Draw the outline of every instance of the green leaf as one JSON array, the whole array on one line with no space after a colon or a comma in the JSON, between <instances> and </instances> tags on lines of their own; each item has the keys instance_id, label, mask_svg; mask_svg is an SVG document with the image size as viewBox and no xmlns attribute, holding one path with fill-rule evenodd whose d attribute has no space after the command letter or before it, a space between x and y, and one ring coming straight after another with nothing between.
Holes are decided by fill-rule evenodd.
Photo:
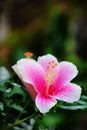
<instances>
[{"instance_id":1,"label":"green leaf","mask_svg":"<svg viewBox=\"0 0 87 130\"><path fill-rule=\"evenodd\" d=\"M63 109L72 110L76 110L81 109L82 110L87 109L87 96L82 95L81 99L79 101L72 103L64 103L60 106L59 107Z\"/></svg>"},{"instance_id":2,"label":"green leaf","mask_svg":"<svg viewBox=\"0 0 87 130\"><path fill-rule=\"evenodd\" d=\"M15 103L11 105L10 106L10 107L15 109L19 111L25 113L23 112L24 108L23 107Z\"/></svg>"},{"instance_id":3,"label":"green leaf","mask_svg":"<svg viewBox=\"0 0 87 130\"><path fill-rule=\"evenodd\" d=\"M63 119L62 115L53 113L48 113L45 115L44 116L42 120L42 124L44 124L44 126L56 126L56 125L61 123Z\"/></svg>"},{"instance_id":4,"label":"green leaf","mask_svg":"<svg viewBox=\"0 0 87 130\"><path fill-rule=\"evenodd\" d=\"M8 92L4 93L4 96L8 98L11 98L14 94L18 94L23 96L23 100L26 100L26 95L27 95L25 91L23 91L21 87L18 85L18 87L16 83L12 84L16 86L13 86L13 87L10 92Z\"/></svg>"},{"instance_id":5,"label":"green leaf","mask_svg":"<svg viewBox=\"0 0 87 130\"><path fill-rule=\"evenodd\" d=\"M4 106L2 102L0 102L0 111L3 111L4 110Z\"/></svg>"},{"instance_id":6,"label":"green leaf","mask_svg":"<svg viewBox=\"0 0 87 130\"><path fill-rule=\"evenodd\" d=\"M6 85L4 85L0 84L0 91L3 92L6 90Z\"/></svg>"}]
</instances>

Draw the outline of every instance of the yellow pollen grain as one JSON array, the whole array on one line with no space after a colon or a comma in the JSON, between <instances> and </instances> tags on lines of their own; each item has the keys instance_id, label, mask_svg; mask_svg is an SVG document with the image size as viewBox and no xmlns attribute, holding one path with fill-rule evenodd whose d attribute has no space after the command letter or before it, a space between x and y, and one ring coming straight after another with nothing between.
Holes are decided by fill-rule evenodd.
<instances>
[{"instance_id":1,"label":"yellow pollen grain","mask_svg":"<svg viewBox=\"0 0 87 130\"><path fill-rule=\"evenodd\" d=\"M47 70L48 70L45 74L43 78L44 78L47 83L47 85L48 87L54 83L56 79L56 71L55 73L54 68L58 65L54 62L56 61L49 61L48 63Z\"/></svg>"},{"instance_id":2,"label":"yellow pollen grain","mask_svg":"<svg viewBox=\"0 0 87 130\"><path fill-rule=\"evenodd\" d=\"M46 82L47 87L46 92L47 94L49 90L49 88L55 81L57 77L55 76L57 76L55 70L54 70L57 65L55 62L56 61L49 61L47 67L47 73L46 71L43 77Z\"/></svg>"}]
</instances>

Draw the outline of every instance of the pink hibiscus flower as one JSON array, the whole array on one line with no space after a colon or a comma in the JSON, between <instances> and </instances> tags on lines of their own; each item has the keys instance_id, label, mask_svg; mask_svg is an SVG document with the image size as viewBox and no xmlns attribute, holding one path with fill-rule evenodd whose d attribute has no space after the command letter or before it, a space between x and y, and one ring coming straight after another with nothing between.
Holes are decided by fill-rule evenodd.
<instances>
[{"instance_id":1,"label":"pink hibiscus flower","mask_svg":"<svg viewBox=\"0 0 87 130\"><path fill-rule=\"evenodd\" d=\"M22 81L26 88L29 93L34 101L35 101L36 106L39 110L41 113L45 113L49 111L57 102L57 100L60 100L71 103L76 101L79 100L81 94L81 90L80 86L77 85L69 82L76 76L78 72L76 66L72 63L64 61L58 63L57 59L53 56L50 54L48 54L38 58L37 62L33 59L29 57L25 58L24 58L20 60L13 66L12 67L13 69Z\"/></svg>"}]
</instances>

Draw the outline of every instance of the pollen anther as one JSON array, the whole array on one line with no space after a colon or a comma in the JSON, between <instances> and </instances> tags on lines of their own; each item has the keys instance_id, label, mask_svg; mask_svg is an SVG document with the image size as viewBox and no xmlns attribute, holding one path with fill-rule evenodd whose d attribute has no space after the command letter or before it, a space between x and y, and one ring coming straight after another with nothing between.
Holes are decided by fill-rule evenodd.
<instances>
[{"instance_id":1,"label":"pollen anther","mask_svg":"<svg viewBox=\"0 0 87 130\"><path fill-rule=\"evenodd\" d=\"M54 62L56 61L49 61L47 67L47 71L44 75L44 79L46 82L48 89L50 86L51 85L55 82L57 74L56 76L56 74L55 67L58 65Z\"/></svg>"},{"instance_id":2,"label":"pollen anther","mask_svg":"<svg viewBox=\"0 0 87 130\"><path fill-rule=\"evenodd\" d=\"M33 53L31 52L25 52L24 54L27 58L31 58L33 55Z\"/></svg>"}]
</instances>

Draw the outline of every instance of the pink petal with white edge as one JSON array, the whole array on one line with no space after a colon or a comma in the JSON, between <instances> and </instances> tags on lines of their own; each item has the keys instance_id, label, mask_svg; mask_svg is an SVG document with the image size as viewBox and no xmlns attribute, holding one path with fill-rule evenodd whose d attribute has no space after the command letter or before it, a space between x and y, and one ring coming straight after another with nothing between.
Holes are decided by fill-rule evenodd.
<instances>
[{"instance_id":1,"label":"pink petal with white edge","mask_svg":"<svg viewBox=\"0 0 87 130\"><path fill-rule=\"evenodd\" d=\"M37 94L37 93L34 88L34 86L28 83L23 82L24 86L26 86L26 88L28 92L33 100L34 102Z\"/></svg>"},{"instance_id":2,"label":"pink petal with white edge","mask_svg":"<svg viewBox=\"0 0 87 130\"><path fill-rule=\"evenodd\" d=\"M57 63L58 65L58 62L56 58L57 57L52 56L54 55L49 54L45 55L40 57L39 56L37 61L43 68L43 70L44 68L46 72L47 70L47 68L49 64L48 63L52 61L54 61L56 65Z\"/></svg>"},{"instance_id":3,"label":"pink petal with white edge","mask_svg":"<svg viewBox=\"0 0 87 130\"><path fill-rule=\"evenodd\" d=\"M39 110L41 113L45 113L49 112L49 110L58 102L54 99L49 97L45 97L41 95L37 95L36 100L36 105Z\"/></svg>"},{"instance_id":4,"label":"pink petal with white edge","mask_svg":"<svg viewBox=\"0 0 87 130\"><path fill-rule=\"evenodd\" d=\"M73 63L64 61L65 62L60 62L59 65L58 65L56 70L58 70L58 73L56 81L53 87L55 87L52 89L59 90L60 90L63 85L70 82L73 78L75 78L78 73L78 71L76 67Z\"/></svg>"},{"instance_id":5,"label":"pink petal with white edge","mask_svg":"<svg viewBox=\"0 0 87 130\"><path fill-rule=\"evenodd\" d=\"M64 101L69 102L71 103L79 100L81 95L81 87L77 85L72 83L67 83L69 84L64 85L60 90L53 95L53 97L59 100L60 100Z\"/></svg>"},{"instance_id":6,"label":"pink petal with white edge","mask_svg":"<svg viewBox=\"0 0 87 130\"><path fill-rule=\"evenodd\" d=\"M21 80L22 80L22 78L19 72L16 64L12 66L12 68Z\"/></svg>"},{"instance_id":7,"label":"pink petal with white edge","mask_svg":"<svg viewBox=\"0 0 87 130\"><path fill-rule=\"evenodd\" d=\"M46 85L45 87L45 82L43 78L44 72L43 68L34 60L29 58L26 58L19 60L16 65L15 65L12 67L17 74L18 74L19 78L23 79L21 80L27 83L32 84L37 92L40 93L44 94L45 93Z\"/></svg>"}]
</instances>

